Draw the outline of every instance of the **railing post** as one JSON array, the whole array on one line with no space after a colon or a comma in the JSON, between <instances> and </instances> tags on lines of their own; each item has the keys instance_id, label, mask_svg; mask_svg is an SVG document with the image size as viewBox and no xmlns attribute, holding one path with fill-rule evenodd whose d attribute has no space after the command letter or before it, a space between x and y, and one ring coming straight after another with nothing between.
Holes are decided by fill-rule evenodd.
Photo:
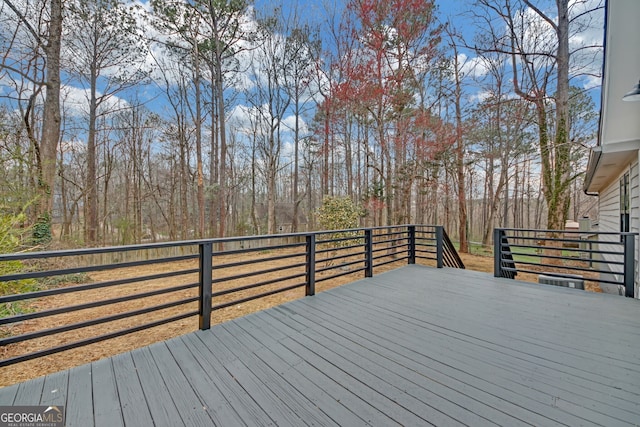
<instances>
[{"instance_id":1,"label":"railing post","mask_svg":"<svg viewBox=\"0 0 640 427\"><path fill-rule=\"evenodd\" d=\"M625 296L633 298L634 297L635 267L635 235L628 233L623 234L624 248L624 274Z\"/></svg>"},{"instance_id":2,"label":"railing post","mask_svg":"<svg viewBox=\"0 0 640 427\"><path fill-rule=\"evenodd\" d=\"M416 260L416 225L408 225L408 243L409 247L408 252L408 264L415 264Z\"/></svg>"},{"instance_id":3,"label":"railing post","mask_svg":"<svg viewBox=\"0 0 640 427\"><path fill-rule=\"evenodd\" d=\"M502 238L501 229L495 228L493 233L494 253L494 277L502 277L502 268L501 270L502 265L501 261L502 257L501 250L502 247L501 242Z\"/></svg>"},{"instance_id":4,"label":"railing post","mask_svg":"<svg viewBox=\"0 0 640 427\"><path fill-rule=\"evenodd\" d=\"M310 296L315 295L315 269L316 261L315 263L316 243L316 235L312 233L306 236L306 283L305 292L306 296Z\"/></svg>"},{"instance_id":5,"label":"railing post","mask_svg":"<svg viewBox=\"0 0 640 427\"><path fill-rule=\"evenodd\" d=\"M435 226L436 238L436 254L437 268L443 268L444 262L443 263L444 245L444 226Z\"/></svg>"},{"instance_id":6,"label":"railing post","mask_svg":"<svg viewBox=\"0 0 640 427\"><path fill-rule=\"evenodd\" d=\"M210 328L211 318L212 296L212 242L207 242L199 244L199 327L202 331Z\"/></svg>"},{"instance_id":7,"label":"railing post","mask_svg":"<svg viewBox=\"0 0 640 427\"><path fill-rule=\"evenodd\" d=\"M365 235L365 277L373 277L373 234L372 229L364 229Z\"/></svg>"}]
</instances>

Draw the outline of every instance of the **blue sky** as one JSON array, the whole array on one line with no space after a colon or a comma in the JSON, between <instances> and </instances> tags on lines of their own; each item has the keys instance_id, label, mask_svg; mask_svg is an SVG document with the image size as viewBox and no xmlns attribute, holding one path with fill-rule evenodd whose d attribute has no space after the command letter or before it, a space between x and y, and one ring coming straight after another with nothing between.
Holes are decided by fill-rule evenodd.
<instances>
[{"instance_id":1,"label":"blue sky","mask_svg":"<svg viewBox=\"0 0 640 427\"><path fill-rule=\"evenodd\" d=\"M471 40L475 28L469 17L469 12L474 2L473 0L437 0L438 12L439 17L444 21L448 19ZM325 4L334 5L338 8L342 7L346 4L346 0L283 0L283 10L288 11L297 8L303 16L308 16L310 20L320 21L326 14L325 9L333 8ZM77 100L77 106L79 110L84 109L82 104L86 103L86 97L84 89L67 85L70 99ZM466 85L466 90L468 91L469 101L478 96L479 87L477 82L470 78ZM599 43L602 39L602 28L596 25L585 38ZM255 8L273 8L273 3L268 0L256 0ZM597 86L598 79L582 79L572 84ZM471 51L462 51L468 63L474 63L475 54ZM599 89L590 92L597 105L599 101ZM554 2L550 0L540 0L538 4L546 3L550 7L554 7ZM587 4L602 1L600 0L581 0L581 3ZM593 67L596 72L600 70L600 64L596 60ZM473 73L481 73L481 67L477 68ZM150 98L154 96L151 92L147 92ZM73 102L69 102L67 106L74 106ZM126 97L125 93L118 95ZM151 85L147 90L152 91ZM116 103L118 97L114 97Z\"/></svg>"}]
</instances>

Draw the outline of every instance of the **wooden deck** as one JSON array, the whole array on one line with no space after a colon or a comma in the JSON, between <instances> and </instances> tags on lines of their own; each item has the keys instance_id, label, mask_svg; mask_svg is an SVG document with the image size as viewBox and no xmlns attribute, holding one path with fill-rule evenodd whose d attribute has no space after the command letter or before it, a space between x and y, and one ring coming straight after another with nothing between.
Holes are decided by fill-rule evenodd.
<instances>
[{"instance_id":1,"label":"wooden deck","mask_svg":"<svg viewBox=\"0 0 640 427\"><path fill-rule=\"evenodd\" d=\"M626 298L493 278L487 274L461 270L409 266L216 326L111 358L0 389L0 405L66 405L67 426L130 426L343 425L408 425L598 426L640 425L640 302Z\"/></svg>"}]
</instances>

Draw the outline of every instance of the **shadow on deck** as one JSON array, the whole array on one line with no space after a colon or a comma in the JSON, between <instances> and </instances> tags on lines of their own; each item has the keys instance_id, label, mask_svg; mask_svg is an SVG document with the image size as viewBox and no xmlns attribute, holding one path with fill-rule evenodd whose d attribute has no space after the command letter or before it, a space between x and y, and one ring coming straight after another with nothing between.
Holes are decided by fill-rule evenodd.
<instances>
[{"instance_id":1,"label":"shadow on deck","mask_svg":"<svg viewBox=\"0 0 640 427\"><path fill-rule=\"evenodd\" d=\"M66 405L67 426L110 426L307 425L520 425L638 425L640 419L640 306L636 300L496 278L488 274L456 269L437 269L414 265L375 276L200 331L72 369L0 389L0 405Z\"/></svg>"}]
</instances>

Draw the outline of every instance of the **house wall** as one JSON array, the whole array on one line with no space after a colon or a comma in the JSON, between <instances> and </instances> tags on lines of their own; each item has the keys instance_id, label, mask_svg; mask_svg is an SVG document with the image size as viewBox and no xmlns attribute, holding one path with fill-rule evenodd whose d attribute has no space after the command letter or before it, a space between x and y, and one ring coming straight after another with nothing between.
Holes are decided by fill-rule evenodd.
<instances>
[{"instance_id":1,"label":"house wall","mask_svg":"<svg viewBox=\"0 0 640 427\"><path fill-rule=\"evenodd\" d=\"M640 233L640 166L639 162L635 162L630 169L630 204L631 208L630 221L630 231L636 233ZM634 295L640 299L639 284L640 242L638 236L635 239L635 253L634 258L635 262L634 279ZM640 151L638 154L638 159L640 162Z\"/></svg>"},{"instance_id":2,"label":"house wall","mask_svg":"<svg viewBox=\"0 0 640 427\"><path fill-rule=\"evenodd\" d=\"M640 167L638 161L636 161L621 172L606 189L600 192L599 197L599 227L598 231L605 232L620 232L620 179L625 173L629 172L630 184L630 232L640 232ZM623 265L596 265L597 268L604 269L609 269L612 273L612 279L618 281L622 280ZM636 237L635 270L635 295L638 296L638 265L640 258L640 245ZM603 243L601 243L598 248L603 251L620 251L620 246ZM623 261L622 256L610 255L604 254L600 256L606 261ZM599 240L602 242L619 242L619 236L600 236ZM607 285L602 285L603 289Z\"/></svg>"}]
</instances>

